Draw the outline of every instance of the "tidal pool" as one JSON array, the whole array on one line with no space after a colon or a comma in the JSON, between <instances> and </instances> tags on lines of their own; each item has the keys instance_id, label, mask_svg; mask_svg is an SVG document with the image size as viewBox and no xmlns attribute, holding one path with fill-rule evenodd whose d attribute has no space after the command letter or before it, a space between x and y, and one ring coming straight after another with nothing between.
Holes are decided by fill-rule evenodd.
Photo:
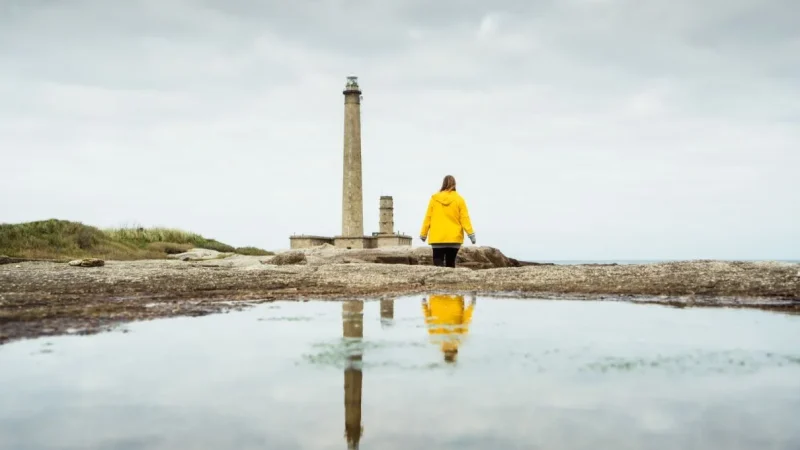
<instances>
[{"instance_id":1,"label":"tidal pool","mask_svg":"<svg viewBox=\"0 0 800 450\"><path fill-rule=\"evenodd\" d=\"M414 449L800 449L800 317L756 310L687 309L609 302L529 300L450 296L416 296L392 300L273 302L242 311L196 318L165 319L128 324L116 331L90 336L69 336L20 341L0 346L0 449Z\"/></svg>"}]
</instances>

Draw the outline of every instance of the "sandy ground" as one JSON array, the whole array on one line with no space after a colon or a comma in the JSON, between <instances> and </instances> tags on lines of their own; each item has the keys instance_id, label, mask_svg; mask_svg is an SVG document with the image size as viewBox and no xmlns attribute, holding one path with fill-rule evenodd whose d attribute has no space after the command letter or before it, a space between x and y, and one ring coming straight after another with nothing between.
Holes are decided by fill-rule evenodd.
<instances>
[{"instance_id":1,"label":"sandy ground","mask_svg":"<svg viewBox=\"0 0 800 450\"><path fill-rule=\"evenodd\" d=\"M201 261L182 261L187 255L177 255L176 259L127 262L108 261L103 267L89 268L46 262L30 262L0 265L0 343L22 338L70 333L93 333L123 322L175 316L208 314L278 299L386 298L434 292L471 292L486 295L657 303L680 307L704 306L751 307L800 312L800 263L693 261L652 264L607 266L589 265L564 266L556 265L513 267L481 270L439 268L425 265L373 264L347 261L346 250L316 249L305 252L306 260L302 265L272 265L272 257L235 256ZM207 253L204 258L218 258L214 253Z\"/></svg>"}]
</instances>

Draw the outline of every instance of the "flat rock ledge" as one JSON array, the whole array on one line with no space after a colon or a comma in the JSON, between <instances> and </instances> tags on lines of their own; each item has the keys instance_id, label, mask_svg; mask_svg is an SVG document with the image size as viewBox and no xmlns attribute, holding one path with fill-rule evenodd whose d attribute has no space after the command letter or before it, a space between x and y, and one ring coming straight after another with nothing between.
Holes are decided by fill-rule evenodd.
<instances>
[{"instance_id":1,"label":"flat rock ledge","mask_svg":"<svg viewBox=\"0 0 800 450\"><path fill-rule=\"evenodd\" d=\"M103 267L78 267L48 262L24 262L0 265L0 343L20 338L71 333L93 333L124 322L174 316L200 315L231 310L278 299L296 300L319 299L386 298L437 292L472 292L481 295L654 303L680 307L697 306L750 307L800 313L800 263L693 261L632 265L526 265L478 270L463 267L452 269L419 264L369 263L355 253L305 251L305 263L270 264L271 257L234 256L204 261L158 260L124 262L107 260Z\"/></svg>"},{"instance_id":2,"label":"flat rock ledge","mask_svg":"<svg viewBox=\"0 0 800 450\"><path fill-rule=\"evenodd\" d=\"M301 264L318 265L341 264L358 264L362 263L408 265L433 265L432 254L430 247L390 247L374 249L352 250L338 249L330 245L323 245L315 248L300 250L292 250L275 256L273 260L280 260L288 255L293 255ZM464 246L459 252L457 258L457 266L461 268L474 269L484 269L518 267L530 265L544 265L539 263L524 262L508 257L496 248L483 246ZM271 259L264 262L270 264Z\"/></svg>"},{"instance_id":3,"label":"flat rock ledge","mask_svg":"<svg viewBox=\"0 0 800 450\"><path fill-rule=\"evenodd\" d=\"M187 252L170 256L170 258L186 261L210 261L227 266L253 264L257 261L264 264L281 265L310 265L315 266L335 264L358 264L362 263L408 265L432 265L432 253L430 247L389 247L374 249L359 249L349 250L337 248L328 244L307 249L282 251L273 256L253 257L225 254L213 250L201 249L193 249ZM472 269L483 269L517 267L533 265L554 265L550 263L525 262L508 257L496 248L483 246L464 246L460 251L457 258L457 267Z\"/></svg>"}]
</instances>

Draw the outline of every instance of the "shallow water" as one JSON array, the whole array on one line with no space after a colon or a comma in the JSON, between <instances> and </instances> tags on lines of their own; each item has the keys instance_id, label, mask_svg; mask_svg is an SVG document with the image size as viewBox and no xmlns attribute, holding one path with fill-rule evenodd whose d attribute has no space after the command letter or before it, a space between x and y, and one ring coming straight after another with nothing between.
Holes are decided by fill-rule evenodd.
<instances>
[{"instance_id":1,"label":"shallow water","mask_svg":"<svg viewBox=\"0 0 800 450\"><path fill-rule=\"evenodd\" d=\"M0 347L0 449L342 449L359 442L362 449L444 448L449 449L799 449L800 441L800 317L752 310L684 309L620 303L478 298L466 325L459 299L427 299L428 306L439 317L450 311L454 320L439 333L430 333L420 296L387 301L311 302L275 302L244 311L197 318L166 319L126 325L123 330L92 336L69 336L16 342ZM453 362L446 362L444 349L458 348Z\"/></svg>"}]
</instances>

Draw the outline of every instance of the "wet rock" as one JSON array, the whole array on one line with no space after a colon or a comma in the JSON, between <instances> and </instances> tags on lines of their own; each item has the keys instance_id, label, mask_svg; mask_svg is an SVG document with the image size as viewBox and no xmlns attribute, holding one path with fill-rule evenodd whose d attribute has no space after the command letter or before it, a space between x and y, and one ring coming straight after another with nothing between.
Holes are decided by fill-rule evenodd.
<instances>
[{"instance_id":1,"label":"wet rock","mask_svg":"<svg viewBox=\"0 0 800 450\"><path fill-rule=\"evenodd\" d=\"M80 267L100 267L105 265L105 262L103 260L95 258L86 258L82 259L74 260L67 263L71 266Z\"/></svg>"},{"instance_id":2,"label":"wet rock","mask_svg":"<svg viewBox=\"0 0 800 450\"><path fill-rule=\"evenodd\" d=\"M299 265L307 263L307 259L305 254L301 252L297 251L290 251L288 252L280 253L272 258L268 263L275 265Z\"/></svg>"}]
</instances>

